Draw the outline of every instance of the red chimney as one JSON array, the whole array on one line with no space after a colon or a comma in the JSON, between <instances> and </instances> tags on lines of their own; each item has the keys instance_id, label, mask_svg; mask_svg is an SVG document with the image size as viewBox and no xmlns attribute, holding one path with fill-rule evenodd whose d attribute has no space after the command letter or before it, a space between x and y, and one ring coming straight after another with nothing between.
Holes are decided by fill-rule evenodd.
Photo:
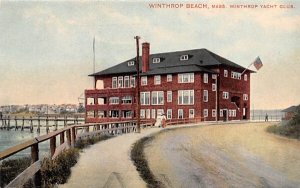
<instances>
[{"instance_id":1,"label":"red chimney","mask_svg":"<svg viewBox=\"0 0 300 188\"><path fill-rule=\"evenodd\" d=\"M150 48L150 44L146 42L142 44L142 71L143 73L149 71L149 60Z\"/></svg>"}]
</instances>

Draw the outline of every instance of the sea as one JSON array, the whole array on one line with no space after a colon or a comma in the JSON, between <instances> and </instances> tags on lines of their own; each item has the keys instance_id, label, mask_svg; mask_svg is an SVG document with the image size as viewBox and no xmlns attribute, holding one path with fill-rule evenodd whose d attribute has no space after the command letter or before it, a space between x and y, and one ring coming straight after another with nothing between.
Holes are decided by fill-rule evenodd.
<instances>
[{"instance_id":1,"label":"sea","mask_svg":"<svg viewBox=\"0 0 300 188\"><path fill-rule=\"evenodd\" d=\"M0 152L1 152L11 147L34 138L38 136L46 134L46 129L45 125L42 124L46 122L41 121L41 125L42 125L40 133L37 133L37 129L35 126L32 134L29 129L24 129L22 132L19 127L18 131L14 129L8 130L0 129ZM250 116L251 120L254 121L265 121L265 117L267 113L268 116L269 121L281 121L282 117L284 117L284 113L279 110L252 110ZM42 157L49 156L49 150L50 146L49 141L49 140L39 144L40 158ZM30 155L30 148L29 148L15 154L11 157L8 158L15 158L27 156L29 157ZM58 129L63 127L63 122L59 122L58 127ZM54 131L55 127L49 125L50 129L50 132ZM25 126L29 126L29 121L25 122ZM14 121L11 121L11 126L13 126ZM59 140L60 139L56 139L58 146ZM18 122L18 125L22 124Z\"/></svg>"}]
</instances>

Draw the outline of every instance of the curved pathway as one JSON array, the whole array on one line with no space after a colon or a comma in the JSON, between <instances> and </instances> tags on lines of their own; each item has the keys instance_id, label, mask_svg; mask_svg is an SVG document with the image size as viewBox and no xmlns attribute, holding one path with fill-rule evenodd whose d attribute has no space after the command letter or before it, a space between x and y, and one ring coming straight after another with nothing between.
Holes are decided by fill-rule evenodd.
<instances>
[{"instance_id":1,"label":"curved pathway","mask_svg":"<svg viewBox=\"0 0 300 188\"><path fill-rule=\"evenodd\" d=\"M203 126L171 130L158 134L152 142L145 149L146 156L151 170L156 177L168 187L233 187L300 187L300 141L289 139L273 135L265 132L265 128L272 123L247 123L249 124L221 125Z\"/></svg>"},{"instance_id":2,"label":"curved pathway","mask_svg":"<svg viewBox=\"0 0 300 188\"><path fill-rule=\"evenodd\" d=\"M66 184L60 185L60 187L65 188L77 188L87 187L91 188L95 187L99 188L103 187L112 188L110 187L125 188L142 188L146 187L146 183L141 179L130 157L130 153L132 145L139 139L161 130L160 128L149 128L147 129L142 129L142 133L131 133L122 135L103 141L91 146L90 148L84 149L84 152L80 154L80 158L78 162L71 170L71 176L68 180Z\"/></svg>"}]
</instances>

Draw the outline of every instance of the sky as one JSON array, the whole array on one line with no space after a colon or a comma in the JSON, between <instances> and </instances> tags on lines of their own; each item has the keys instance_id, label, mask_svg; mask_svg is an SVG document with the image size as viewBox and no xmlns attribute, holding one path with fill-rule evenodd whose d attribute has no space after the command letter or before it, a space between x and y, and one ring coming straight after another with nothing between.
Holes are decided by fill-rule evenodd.
<instances>
[{"instance_id":1,"label":"sky","mask_svg":"<svg viewBox=\"0 0 300 188\"><path fill-rule=\"evenodd\" d=\"M208 8L187 8L188 1L171 1L175 4L183 4L182 8L150 8L151 3L162 4L168 1L67 1L63 2L53 1L34 2L30 1L0 1L0 105L25 104L51 104L78 103L78 98L85 90L93 87L93 79L87 76L93 72L93 38L95 37L95 50L96 72L134 57L136 53L134 36L141 36L141 42L150 42L151 53L155 53L194 49L205 48L245 67L249 65L259 55L264 65L258 72L251 75L251 107L257 109L279 109L286 108L292 105L300 104L300 86L299 82L300 74L300 1L219 1L215 0L199 1L193 1L193 5L207 4ZM257 5L257 8L230 8L230 5ZM212 4L224 4L226 8L212 8ZM260 5L277 5L272 8L261 8Z\"/></svg>"}]
</instances>

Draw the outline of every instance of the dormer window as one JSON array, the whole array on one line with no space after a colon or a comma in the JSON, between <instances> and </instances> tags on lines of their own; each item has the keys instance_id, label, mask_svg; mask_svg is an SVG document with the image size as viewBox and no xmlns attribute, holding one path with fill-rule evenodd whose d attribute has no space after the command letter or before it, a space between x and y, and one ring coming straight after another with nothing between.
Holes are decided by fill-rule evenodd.
<instances>
[{"instance_id":1,"label":"dormer window","mask_svg":"<svg viewBox=\"0 0 300 188\"><path fill-rule=\"evenodd\" d=\"M160 63L160 58L153 58L153 63Z\"/></svg>"},{"instance_id":2,"label":"dormer window","mask_svg":"<svg viewBox=\"0 0 300 188\"><path fill-rule=\"evenodd\" d=\"M188 60L189 56L187 55L181 55L180 57L180 61L183 61Z\"/></svg>"},{"instance_id":3,"label":"dormer window","mask_svg":"<svg viewBox=\"0 0 300 188\"><path fill-rule=\"evenodd\" d=\"M128 66L134 66L135 62L134 64L134 61L129 61L128 64Z\"/></svg>"}]
</instances>

